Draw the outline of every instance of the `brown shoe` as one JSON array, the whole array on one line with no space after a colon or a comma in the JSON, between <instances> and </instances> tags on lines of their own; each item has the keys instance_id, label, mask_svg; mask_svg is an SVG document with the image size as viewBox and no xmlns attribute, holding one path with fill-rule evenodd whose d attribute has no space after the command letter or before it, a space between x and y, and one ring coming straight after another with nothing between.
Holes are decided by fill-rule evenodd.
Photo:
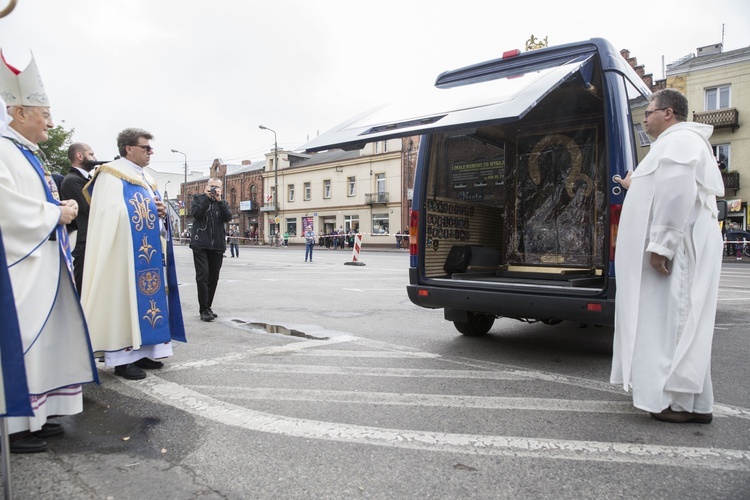
<instances>
[{"instance_id":1,"label":"brown shoe","mask_svg":"<svg viewBox=\"0 0 750 500\"><path fill-rule=\"evenodd\" d=\"M707 413L707 414L682 411L675 411L668 407L659 413L650 413L652 417L660 421L672 423L696 423L707 424L712 422L712 413Z\"/></svg>"}]
</instances>

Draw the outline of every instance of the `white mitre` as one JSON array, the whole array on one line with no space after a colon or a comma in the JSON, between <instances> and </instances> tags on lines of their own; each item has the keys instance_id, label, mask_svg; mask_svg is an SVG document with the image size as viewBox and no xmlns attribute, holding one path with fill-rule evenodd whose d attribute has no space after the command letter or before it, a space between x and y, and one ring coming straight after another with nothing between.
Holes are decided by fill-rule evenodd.
<instances>
[{"instance_id":1,"label":"white mitre","mask_svg":"<svg viewBox=\"0 0 750 500\"><path fill-rule=\"evenodd\" d=\"M32 54L31 60L25 70L19 72L18 70L8 65L0 48L0 98L2 98L7 106L18 106L16 105L28 106L49 107L49 101L36 64Z\"/></svg>"}]
</instances>

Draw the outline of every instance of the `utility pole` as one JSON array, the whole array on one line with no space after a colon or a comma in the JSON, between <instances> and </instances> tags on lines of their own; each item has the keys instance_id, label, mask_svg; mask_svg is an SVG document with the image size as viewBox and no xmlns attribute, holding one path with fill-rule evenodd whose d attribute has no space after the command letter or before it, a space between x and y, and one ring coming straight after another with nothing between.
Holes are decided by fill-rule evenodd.
<instances>
[{"instance_id":1,"label":"utility pole","mask_svg":"<svg viewBox=\"0 0 750 500\"><path fill-rule=\"evenodd\" d=\"M274 223L275 225L278 218L278 207L279 209L278 200L278 153L277 136L275 131L263 125L259 125L260 129L271 131L274 135L274 199L273 197L274 205ZM275 234L276 240L278 240L279 227L276 227Z\"/></svg>"}]
</instances>

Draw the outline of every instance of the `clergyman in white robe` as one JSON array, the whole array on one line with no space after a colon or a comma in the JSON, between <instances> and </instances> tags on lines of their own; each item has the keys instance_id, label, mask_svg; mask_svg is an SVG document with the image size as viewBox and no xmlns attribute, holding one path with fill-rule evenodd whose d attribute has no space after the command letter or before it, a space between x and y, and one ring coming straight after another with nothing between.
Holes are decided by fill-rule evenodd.
<instances>
[{"instance_id":1,"label":"clergyman in white robe","mask_svg":"<svg viewBox=\"0 0 750 500\"><path fill-rule=\"evenodd\" d=\"M137 261L143 256L134 252L133 216L127 211L131 203L124 199L124 191L128 185L141 190L150 199L156 197L156 182L137 165L125 158L121 158L98 168L92 180L85 188L92 191L81 300L88 321L92 344L96 356L104 356L105 366L118 366L131 363L143 358L164 358L172 355L171 339L185 341L183 325L176 280L168 287L170 273L174 273L174 262L167 257L166 270L161 261L162 250L158 252L158 262L153 262L152 266L158 286L154 296L172 296L171 307L161 307L156 324L146 323L137 305L143 282L137 279ZM144 341L147 332L143 329L166 325L167 332L160 342ZM158 222L162 237L168 234L169 226L154 217ZM161 246L162 242L153 241L148 245Z\"/></svg>"},{"instance_id":2,"label":"clergyman in white robe","mask_svg":"<svg viewBox=\"0 0 750 500\"><path fill-rule=\"evenodd\" d=\"M648 154L632 174L632 182L626 196L618 229L615 263L617 286L613 359L611 382L632 390L634 407L656 414L670 407L673 411L710 414L713 408L713 392L710 371L711 351L722 260L722 238L717 216L716 197L724 194L723 182L708 140L712 132L711 126L682 121L665 129L652 144ZM651 252L666 257L669 275L659 274L650 263Z\"/></svg>"},{"instance_id":3,"label":"clergyman in white robe","mask_svg":"<svg viewBox=\"0 0 750 500\"><path fill-rule=\"evenodd\" d=\"M0 224L21 332L28 385L34 417L8 417L8 427L11 434L28 430L37 432L45 424L48 416L77 414L82 411L82 384L97 380L86 325L65 255L61 250L60 241L51 238L58 226L60 211L55 201L48 201L55 184L43 179L24 153L33 154L39 147L8 127L0 140L0 197L3 201L3 208L0 212Z\"/></svg>"}]
</instances>

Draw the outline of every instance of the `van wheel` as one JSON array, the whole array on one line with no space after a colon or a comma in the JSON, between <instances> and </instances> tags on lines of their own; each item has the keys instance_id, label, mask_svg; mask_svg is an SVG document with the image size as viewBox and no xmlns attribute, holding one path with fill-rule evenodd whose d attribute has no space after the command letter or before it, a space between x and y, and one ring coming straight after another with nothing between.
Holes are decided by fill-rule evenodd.
<instances>
[{"instance_id":1,"label":"van wheel","mask_svg":"<svg viewBox=\"0 0 750 500\"><path fill-rule=\"evenodd\" d=\"M482 336L489 332L494 323L495 319L493 316L479 313L469 312L467 314L468 321L464 322L460 321L454 321L454 325L457 330L464 335L471 336Z\"/></svg>"}]
</instances>

